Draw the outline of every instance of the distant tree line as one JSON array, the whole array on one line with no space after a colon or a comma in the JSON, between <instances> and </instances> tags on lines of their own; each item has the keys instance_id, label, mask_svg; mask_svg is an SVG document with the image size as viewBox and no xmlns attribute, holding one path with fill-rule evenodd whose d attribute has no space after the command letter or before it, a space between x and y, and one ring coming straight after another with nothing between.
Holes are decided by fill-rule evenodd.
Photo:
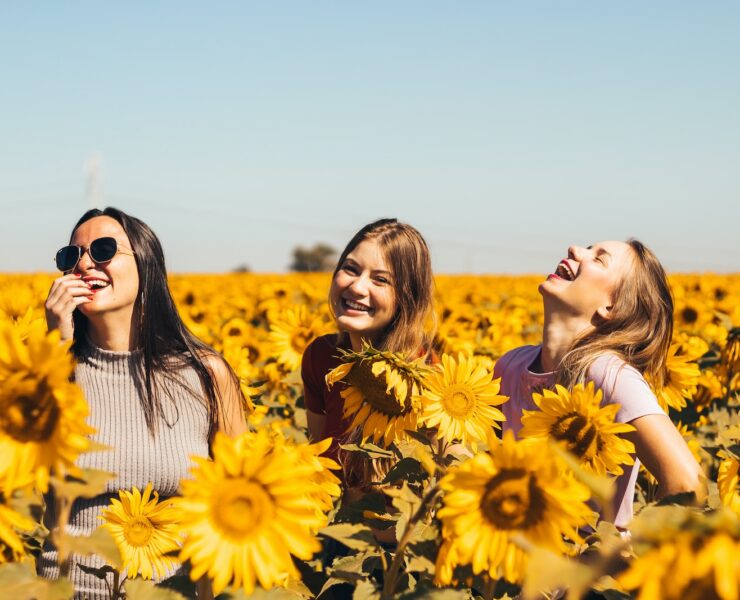
<instances>
[{"instance_id":1,"label":"distant tree line","mask_svg":"<svg viewBox=\"0 0 740 600\"><path fill-rule=\"evenodd\" d=\"M334 248L327 244L323 243L318 243L309 249L302 246L297 246L293 251L293 260L289 267L290 271L301 272L320 272L333 270L336 262L337 252Z\"/></svg>"}]
</instances>

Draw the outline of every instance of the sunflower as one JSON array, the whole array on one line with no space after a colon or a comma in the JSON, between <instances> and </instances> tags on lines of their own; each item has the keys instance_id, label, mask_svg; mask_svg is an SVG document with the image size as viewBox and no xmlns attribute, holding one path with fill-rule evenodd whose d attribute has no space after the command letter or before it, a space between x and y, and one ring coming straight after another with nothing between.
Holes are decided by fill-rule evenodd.
<instances>
[{"instance_id":1,"label":"sunflower","mask_svg":"<svg viewBox=\"0 0 740 600\"><path fill-rule=\"evenodd\" d=\"M329 387L341 380L348 386L340 392L344 402L344 418L351 421L348 431L362 425L362 442L372 437L373 441L388 446L393 440L405 437L405 430L416 430L421 406L420 397L423 376L427 369L418 361L410 362L393 353L377 350L366 344L360 352L343 352L343 363L326 375L326 382Z\"/></svg>"},{"instance_id":2,"label":"sunflower","mask_svg":"<svg viewBox=\"0 0 740 600\"><path fill-rule=\"evenodd\" d=\"M449 355L443 355L441 364L423 378L424 390L422 396L422 412L421 419L426 426L439 429L440 435L449 441L456 440L477 446L477 442L485 442L492 427L501 428L496 421L504 421L505 417L501 411L495 407L504 403L508 398L499 394L500 380L493 380L492 370L484 366L484 358L472 357L467 358L460 353L457 360Z\"/></svg>"},{"instance_id":3,"label":"sunflower","mask_svg":"<svg viewBox=\"0 0 740 600\"><path fill-rule=\"evenodd\" d=\"M694 392L699 381L700 370L696 360L696 356L685 351L685 346L679 343L673 343L669 350L666 362L666 378L662 386L653 381L648 381L653 387L660 405L667 413L669 407L679 411L686 407L686 397L690 397Z\"/></svg>"},{"instance_id":4,"label":"sunflower","mask_svg":"<svg viewBox=\"0 0 740 600\"><path fill-rule=\"evenodd\" d=\"M727 339L726 344L722 352L722 361L730 373L735 373L740 371L740 327L735 327L730 332Z\"/></svg>"},{"instance_id":5,"label":"sunflower","mask_svg":"<svg viewBox=\"0 0 740 600\"><path fill-rule=\"evenodd\" d=\"M641 513L640 520L633 522L632 533L637 556L627 570L616 577L619 584L628 590L637 590L637 600L703 600L707 598L718 598L724 600L737 600L740 594L740 517L726 508L706 515L681 507L662 507Z\"/></svg>"},{"instance_id":6,"label":"sunflower","mask_svg":"<svg viewBox=\"0 0 740 600\"><path fill-rule=\"evenodd\" d=\"M271 322L269 338L272 345L272 355L276 357L278 362L289 371L293 371L299 368L303 354L307 346L316 338L331 331L333 326L322 316L317 317L309 312L305 304L297 306L283 311Z\"/></svg>"},{"instance_id":7,"label":"sunflower","mask_svg":"<svg viewBox=\"0 0 740 600\"><path fill-rule=\"evenodd\" d=\"M740 480L739 476L740 462L737 457L723 450L719 450L718 455L722 460L719 467L717 482L721 500L724 505L729 507L740 516Z\"/></svg>"},{"instance_id":8,"label":"sunflower","mask_svg":"<svg viewBox=\"0 0 740 600\"><path fill-rule=\"evenodd\" d=\"M251 594L257 582L266 589L285 584L290 577L299 577L291 555L308 561L321 547L315 535L327 522L326 514L317 505L317 497L327 493L317 475L323 467L316 457L317 447L307 451L289 443L278 442L269 432L261 430L255 433L246 433L235 440L217 432L213 445L213 460L196 458L192 471L193 479L182 481L182 530L187 532L179 559L192 562L191 579L196 580L205 574L213 580L214 593L218 594L229 585Z\"/></svg>"},{"instance_id":9,"label":"sunflower","mask_svg":"<svg viewBox=\"0 0 740 600\"><path fill-rule=\"evenodd\" d=\"M532 543L563 553L569 550L562 536L579 541L578 528L594 522L595 515L586 503L590 495L586 487L574 479L562 462L549 450L547 441L537 439L515 440L512 432L506 431L501 442L492 436L490 453L480 453L456 467L451 467L439 483L444 492L443 507L438 513L442 526L442 544L437 561L436 582L448 585L453 579L454 567L459 564L471 564L474 573L487 572L492 579L503 577L512 582L520 582L524 574L527 554L512 540L520 534Z\"/></svg>"},{"instance_id":10,"label":"sunflower","mask_svg":"<svg viewBox=\"0 0 740 600\"><path fill-rule=\"evenodd\" d=\"M21 538L18 532L24 532L29 533L36 527L36 523L29 517L19 513L5 503L4 493L0 492L0 565L7 562L17 562L21 560L27 555Z\"/></svg>"},{"instance_id":11,"label":"sunflower","mask_svg":"<svg viewBox=\"0 0 740 600\"><path fill-rule=\"evenodd\" d=\"M620 404L611 404L601 407L602 391L595 388L593 381L586 384L577 384L571 392L558 384L555 391L545 389L542 394L534 393L533 400L540 410L536 411L523 411L521 437L551 438L563 444L567 450L578 458L584 468L602 476L608 473L618 475L623 472L622 464L631 465L635 463L632 455L635 451L634 444L618 435L635 430L630 424L616 423L614 419L620 408Z\"/></svg>"},{"instance_id":12,"label":"sunflower","mask_svg":"<svg viewBox=\"0 0 740 600\"><path fill-rule=\"evenodd\" d=\"M38 327L31 328L26 339L21 341L20 331L6 323L0 323L0 476L7 490L24 486L31 472L38 490L47 492L50 470L62 475L67 471L77 473L74 463L80 453L86 450L90 443L88 437L94 430L84 423L89 410L79 387L69 381L73 368L73 360L68 351L69 344L61 344L59 331L54 331L48 334Z\"/></svg>"},{"instance_id":13,"label":"sunflower","mask_svg":"<svg viewBox=\"0 0 740 600\"><path fill-rule=\"evenodd\" d=\"M244 412L248 416L255 412L255 407L252 398L260 393L259 388L250 384L259 378L259 372L257 368L253 366L249 358L250 354L249 350L236 343L225 343L222 352L224 358L231 367L238 379L240 387L244 400Z\"/></svg>"},{"instance_id":14,"label":"sunflower","mask_svg":"<svg viewBox=\"0 0 740 600\"><path fill-rule=\"evenodd\" d=\"M152 484L148 483L142 494L135 486L132 491L123 490L119 491L119 499L112 498L110 504L100 517L105 521L103 527L111 533L120 551L124 568L130 578L140 575L145 579L162 578L177 565L176 561L168 555L180 549L180 536L178 530L179 513L171 500L159 501L158 493L152 490Z\"/></svg>"}]
</instances>

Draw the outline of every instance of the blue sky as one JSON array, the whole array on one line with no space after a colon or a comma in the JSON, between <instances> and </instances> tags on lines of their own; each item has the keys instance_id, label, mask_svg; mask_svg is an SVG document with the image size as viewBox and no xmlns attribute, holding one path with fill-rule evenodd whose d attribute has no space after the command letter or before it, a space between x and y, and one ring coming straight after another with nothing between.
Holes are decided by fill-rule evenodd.
<instances>
[{"instance_id":1,"label":"blue sky","mask_svg":"<svg viewBox=\"0 0 740 600\"><path fill-rule=\"evenodd\" d=\"M671 271L740 271L740 4L733 2L306 2L6 3L0 9L0 209L0 271L50 270L53 252L67 241L71 226L87 207L83 164L95 155L101 160L102 201L145 219L160 236L172 271L226 271L244 262L257 271L283 271L289 263L292 247L325 241L340 249L360 226L379 217L395 216L416 226L430 242L437 272L550 272L569 245L635 236L650 245Z\"/></svg>"}]
</instances>

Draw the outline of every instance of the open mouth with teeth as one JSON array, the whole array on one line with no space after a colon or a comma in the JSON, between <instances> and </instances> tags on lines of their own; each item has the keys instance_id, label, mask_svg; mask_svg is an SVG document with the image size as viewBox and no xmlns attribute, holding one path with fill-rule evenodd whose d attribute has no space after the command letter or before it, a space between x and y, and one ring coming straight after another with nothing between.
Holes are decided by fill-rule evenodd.
<instances>
[{"instance_id":1,"label":"open mouth with teeth","mask_svg":"<svg viewBox=\"0 0 740 600\"><path fill-rule=\"evenodd\" d=\"M90 279L85 281L90 287L91 291L97 291L105 288L109 286L110 282L104 280L96 279Z\"/></svg>"},{"instance_id":2,"label":"open mouth with teeth","mask_svg":"<svg viewBox=\"0 0 740 600\"><path fill-rule=\"evenodd\" d=\"M575 279L576 275L572 270L570 266L567 262L563 260L559 264L554 274L560 278L568 281L572 281Z\"/></svg>"},{"instance_id":3,"label":"open mouth with teeth","mask_svg":"<svg viewBox=\"0 0 740 600\"><path fill-rule=\"evenodd\" d=\"M371 307L353 301L345 298L341 299L342 308L345 310L356 311L360 312L369 313L372 311Z\"/></svg>"}]
</instances>

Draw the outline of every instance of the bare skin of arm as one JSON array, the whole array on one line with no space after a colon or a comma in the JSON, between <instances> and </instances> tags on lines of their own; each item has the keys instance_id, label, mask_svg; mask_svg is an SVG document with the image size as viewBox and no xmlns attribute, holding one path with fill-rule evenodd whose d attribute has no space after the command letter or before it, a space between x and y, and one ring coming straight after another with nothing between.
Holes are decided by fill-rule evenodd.
<instances>
[{"instance_id":1,"label":"bare skin of arm","mask_svg":"<svg viewBox=\"0 0 740 600\"><path fill-rule=\"evenodd\" d=\"M326 420L326 415L314 412L307 409L307 422L309 438L311 442L317 442L323 439L325 430Z\"/></svg>"},{"instance_id":2,"label":"bare skin of arm","mask_svg":"<svg viewBox=\"0 0 740 600\"><path fill-rule=\"evenodd\" d=\"M684 439L667 415L654 414L640 417L630 422L637 430L624 435L635 444L637 457L657 480L659 485L658 492L660 498L681 493L692 492L696 494L697 501L701 502L707 497L706 480L701 468L693 456Z\"/></svg>"},{"instance_id":3,"label":"bare skin of arm","mask_svg":"<svg viewBox=\"0 0 740 600\"><path fill-rule=\"evenodd\" d=\"M242 404L242 398L238 384L222 357L218 355L210 355L205 357L205 361L212 373L218 398L220 402L219 421L218 430L232 437L236 437L248 430Z\"/></svg>"}]
</instances>

